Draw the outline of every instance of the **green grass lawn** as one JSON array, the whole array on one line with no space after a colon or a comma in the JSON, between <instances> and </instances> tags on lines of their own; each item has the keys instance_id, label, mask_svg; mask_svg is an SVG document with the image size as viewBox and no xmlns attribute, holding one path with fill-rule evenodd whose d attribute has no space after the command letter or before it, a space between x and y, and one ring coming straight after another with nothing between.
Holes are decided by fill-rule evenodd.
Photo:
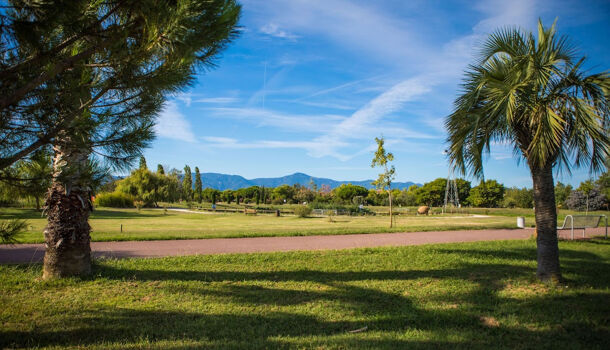
<instances>
[{"instance_id":1,"label":"green grass lawn","mask_svg":"<svg viewBox=\"0 0 610 350\"><path fill-rule=\"evenodd\" d=\"M610 338L610 241L560 242L562 270L567 281L562 287L554 287L538 283L534 277L536 266L535 241L488 242L334 251L203 256L151 259L97 260L91 279L69 279L46 282L40 280L40 265L0 266L0 348L86 348L109 349L154 348L169 349L228 348L306 348L339 349L372 348L403 349L409 348L518 349L606 349Z\"/></svg>"},{"instance_id":2,"label":"green grass lawn","mask_svg":"<svg viewBox=\"0 0 610 350\"><path fill-rule=\"evenodd\" d=\"M242 214L189 214L169 211L166 216L162 210L143 209L139 212L135 209L97 209L91 214L92 237L94 241L179 239L200 238L314 235L335 234L394 232L496 228L516 228L516 221L514 217L497 216L487 217L442 217L438 216L396 217L396 226L389 230L389 216L335 216L332 223L326 217L302 218L294 216L277 217L269 215L246 216ZM13 209L1 208L0 213L0 220L18 217L27 219L30 225L29 230L17 239L22 243L44 242L42 232L47 220L38 212L30 209Z\"/></svg>"}]
</instances>

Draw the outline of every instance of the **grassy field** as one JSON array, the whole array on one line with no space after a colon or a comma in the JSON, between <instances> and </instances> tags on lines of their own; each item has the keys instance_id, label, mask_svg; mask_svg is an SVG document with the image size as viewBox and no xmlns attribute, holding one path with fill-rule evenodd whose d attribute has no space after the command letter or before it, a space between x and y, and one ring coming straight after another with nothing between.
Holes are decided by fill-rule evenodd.
<instances>
[{"instance_id":1,"label":"grassy field","mask_svg":"<svg viewBox=\"0 0 610 350\"><path fill-rule=\"evenodd\" d=\"M302 218L291 216L276 217L271 215L246 216L242 214L192 214L169 211L166 215L162 210L144 209L139 212L134 209L97 209L92 214L90 221L92 228L92 240L97 241L179 239L202 238L271 236L321 235L330 234L395 232L496 228L512 228L516 226L515 219L511 217L496 216L490 217L457 217L453 216L443 217L438 216L422 217L396 217L396 227L389 229L389 216L336 216L331 223L327 217ZM28 219L30 226L29 230L18 238L21 243L43 242L42 232L47 220L34 210L22 209L10 209L2 208L0 212L0 220L17 217Z\"/></svg>"},{"instance_id":2,"label":"grassy field","mask_svg":"<svg viewBox=\"0 0 610 350\"><path fill-rule=\"evenodd\" d=\"M535 241L517 241L470 243L337 251L205 256L153 259L102 260L95 264L93 279L74 279L46 282L40 280L40 265L0 267L0 348L82 348L107 349L157 348L164 349L228 348L312 348L335 349L373 348L554 349L607 349L610 332L610 248L609 241L560 242L562 270L567 281L561 288L538 283L535 278Z\"/></svg>"}]
</instances>

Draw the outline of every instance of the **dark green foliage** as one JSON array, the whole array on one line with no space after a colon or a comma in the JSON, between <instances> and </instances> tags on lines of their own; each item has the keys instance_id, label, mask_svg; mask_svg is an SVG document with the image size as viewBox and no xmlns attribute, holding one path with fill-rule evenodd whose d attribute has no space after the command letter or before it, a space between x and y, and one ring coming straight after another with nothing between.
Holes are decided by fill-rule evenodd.
<instances>
[{"instance_id":1,"label":"dark green foliage","mask_svg":"<svg viewBox=\"0 0 610 350\"><path fill-rule=\"evenodd\" d=\"M195 170L195 190L194 188L195 194L195 200L199 203L201 203L203 198L202 197L202 184L201 175L198 167L196 167Z\"/></svg>"},{"instance_id":2,"label":"dark green foliage","mask_svg":"<svg viewBox=\"0 0 610 350\"><path fill-rule=\"evenodd\" d=\"M207 188L202 191L202 197L203 201L215 204L218 199L222 198L222 194L223 193L218 190L210 188Z\"/></svg>"},{"instance_id":3,"label":"dark green foliage","mask_svg":"<svg viewBox=\"0 0 610 350\"><path fill-rule=\"evenodd\" d=\"M157 169L157 173L161 175L164 175L165 173L164 167L160 164L158 164Z\"/></svg>"},{"instance_id":4,"label":"dark green foliage","mask_svg":"<svg viewBox=\"0 0 610 350\"><path fill-rule=\"evenodd\" d=\"M478 186L474 187L470 190L470 195L468 199L472 206L478 207L493 208L499 207L502 202L504 195L504 186L495 180L488 180L486 181L482 181Z\"/></svg>"},{"instance_id":5,"label":"dark green foliage","mask_svg":"<svg viewBox=\"0 0 610 350\"><path fill-rule=\"evenodd\" d=\"M13 219L7 220L0 221L0 243L5 244L13 244L18 243L17 236L27 230L28 224L26 220L18 219Z\"/></svg>"},{"instance_id":6,"label":"dark green foliage","mask_svg":"<svg viewBox=\"0 0 610 350\"><path fill-rule=\"evenodd\" d=\"M332 191L332 195L336 198L334 199L339 203L348 204L352 203L353 198L357 196L363 197L367 196L369 191L365 187L349 184L343 184Z\"/></svg>"},{"instance_id":7,"label":"dark green foliage","mask_svg":"<svg viewBox=\"0 0 610 350\"><path fill-rule=\"evenodd\" d=\"M502 206L508 208L533 208L533 190L525 188L520 189L515 187L505 190Z\"/></svg>"},{"instance_id":8,"label":"dark green foliage","mask_svg":"<svg viewBox=\"0 0 610 350\"><path fill-rule=\"evenodd\" d=\"M426 205L431 207L436 206L443 206L447 180L444 178L438 178L430 182L426 183L415 191L416 196L418 205Z\"/></svg>"},{"instance_id":9,"label":"dark green foliage","mask_svg":"<svg viewBox=\"0 0 610 350\"><path fill-rule=\"evenodd\" d=\"M388 196L384 193L383 192L371 189L372 190L369 190L365 199L367 204L370 205L379 206L388 205Z\"/></svg>"},{"instance_id":10,"label":"dark green foliage","mask_svg":"<svg viewBox=\"0 0 610 350\"><path fill-rule=\"evenodd\" d=\"M277 204L288 203L294 203L294 197L296 193L296 189L292 186L286 185L282 185L277 187L273 190L273 196L274 200Z\"/></svg>"},{"instance_id":11,"label":"dark green foliage","mask_svg":"<svg viewBox=\"0 0 610 350\"><path fill-rule=\"evenodd\" d=\"M414 195L416 199L417 205L425 205L433 207L439 207L444 205L444 201L447 184L447 178L438 178L430 182L426 183L420 187L413 186L407 190ZM461 205L466 205L470 204L468 198L470 194L471 188L470 182L463 179L456 179L456 183L458 191L458 198Z\"/></svg>"},{"instance_id":12,"label":"dark green foliage","mask_svg":"<svg viewBox=\"0 0 610 350\"><path fill-rule=\"evenodd\" d=\"M193 188L192 177L191 168L187 165L185 165L184 170L184 175L182 183L182 199L187 201L191 201L193 198Z\"/></svg>"},{"instance_id":13,"label":"dark green foliage","mask_svg":"<svg viewBox=\"0 0 610 350\"><path fill-rule=\"evenodd\" d=\"M221 200L229 204L234 200L235 200L235 192L232 190L226 190L221 193Z\"/></svg>"},{"instance_id":14,"label":"dark green foliage","mask_svg":"<svg viewBox=\"0 0 610 350\"><path fill-rule=\"evenodd\" d=\"M140 156L139 165L139 169L143 169L148 170L148 169L145 157L144 156Z\"/></svg>"},{"instance_id":15,"label":"dark green foliage","mask_svg":"<svg viewBox=\"0 0 610 350\"><path fill-rule=\"evenodd\" d=\"M133 208L136 200L133 195L117 191L109 193L105 192L98 193L95 197L94 204L99 207L127 208Z\"/></svg>"},{"instance_id":16,"label":"dark green foliage","mask_svg":"<svg viewBox=\"0 0 610 350\"><path fill-rule=\"evenodd\" d=\"M209 1L187 0L177 2L169 0L119 0L97 1L84 0L10 1L2 12L1 50L7 54L0 56L0 126L3 138L0 148L0 169L4 169L54 140L61 133L72 135L82 134L85 149L93 149L119 167L131 162L150 141L153 135L152 127L156 116L161 110L165 95L186 88L194 81L197 68L214 66L213 60L235 36L240 7L234 0L213 0Z\"/></svg>"},{"instance_id":17,"label":"dark green foliage","mask_svg":"<svg viewBox=\"0 0 610 350\"><path fill-rule=\"evenodd\" d=\"M564 185L563 183L559 182L558 182L555 187L555 198L556 204L558 208L563 208L565 205L566 201L571 193L573 189L571 185Z\"/></svg>"}]
</instances>

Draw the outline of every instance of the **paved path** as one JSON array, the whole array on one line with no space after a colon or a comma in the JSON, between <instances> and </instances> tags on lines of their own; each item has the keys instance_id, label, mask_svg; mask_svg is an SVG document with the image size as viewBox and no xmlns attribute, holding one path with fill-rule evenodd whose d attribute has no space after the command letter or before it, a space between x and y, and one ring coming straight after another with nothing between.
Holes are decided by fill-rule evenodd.
<instances>
[{"instance_id":1,"label":"paved path","mask_svg":"<svg viewBox=\"0 0 610 350\"><path fill-rule=\"evenodd\" d=\"M462 242L504 240L527 239L533 234L533 229L495 230L436 231L424 232L338 235L282 237L232 238L220 239L175 240L159 241L91 242L94 257L110 257L117 258L140 257L154 257L208 254L268 252L305 250L327 250L372 247L420 245L424 244ZM17 245L0 245L0 263L20 263L41 262L44 255L44 244L19 244ZM604 233L604 228L587 230L587 236L599 235ZM570 230L559 231L562 238L569 238ZM576 234L577 238L582 238L582 230Z\"/></svg>"}]
</instances>

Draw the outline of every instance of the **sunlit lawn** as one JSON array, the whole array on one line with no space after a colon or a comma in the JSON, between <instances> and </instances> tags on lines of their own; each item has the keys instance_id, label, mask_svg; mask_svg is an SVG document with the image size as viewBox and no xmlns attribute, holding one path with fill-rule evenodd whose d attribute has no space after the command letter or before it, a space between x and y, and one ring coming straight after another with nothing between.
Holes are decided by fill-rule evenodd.
<instances>
[{"instance_id":1,"label":"sunlit lawn","mask_svg":"<svg viewBox=\"0 0 610 350\"><path fill-rule=\"evenodd\" d=\"M450 216L445 217L437 216L397 216L394 229L389 229L389 216L334 216L331 221L326 217L301 218L294 216L285 216L277 217L270 215L247 216L241 213L235 214L188 214L169 211L166 215L162 210L144 209L139 212L134 209L97 209L92 214L90 222L92 229L92 237L93 241L175 239L233 237L277 236L364 233L470 229L497 228L515 228L515 217L495 216L490 217ZM30 225L29 231L18 238L20 242L43 242L42 231L46 222L38 211L25 209L10 209L2 208L0 212L0 219L19 217L26 218Z\"/></svg>"},{"instance_id":2,"label":"sunlit lawn","mask_svg":"<svg viewBox=\"0 0 610 350\"><path fill-rule=\"evenodd\" d=\"M154 259L101 260L96 263L94 277L84 280L72 279L50 282L39 281L40 266L0 266L0 348L87 348L110 349L151 348L169 349L228 348L303 348L342 349L367 348L407 349L416 348L443 349L607 349L610 332L610 246L609 241L560 242L562 269L567 281L563 287L552 287L538 283L535 278L536 260L535 241L525 240L333 251L204 256Z\"/></svg>"}]
</instances>

